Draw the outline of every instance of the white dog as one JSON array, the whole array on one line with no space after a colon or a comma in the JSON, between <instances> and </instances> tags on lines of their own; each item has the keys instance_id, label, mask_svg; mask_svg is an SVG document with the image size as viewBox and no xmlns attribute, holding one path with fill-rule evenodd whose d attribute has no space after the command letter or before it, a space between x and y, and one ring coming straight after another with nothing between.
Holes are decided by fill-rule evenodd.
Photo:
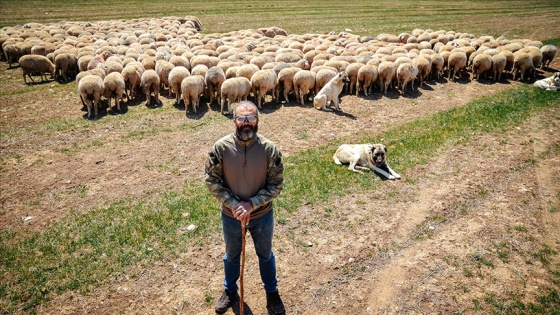
<instances>
[{"instance_id":1,"label":"white dog","mask_svg":"<svg viewBox=\"0 0 560 315\"><path fill-rule=\"evenodd\" d=\"M344 83L349 80L347 73L343 71L339 73L323 86L317 94L314 99L314 107L317 109L321 109L329 111L330 109L327 108L327 103L331 102L335 105L335 110L339 111L339 96L343 89Z\"/></svg>"},{"instance_id":2,"label":"white dog","mask_svg":"<svg viewBox=\"0 0 560 315\"><path fill-rule=\"evenodd\" d=\"M560 72L555 72L553 76L543 79L535 81L534 84L535 87L547 90L554 90L552 91L560 90Z\"/></svg>"},{"instance_id":3,"label":"white dog","mask_svg":"<svg viewBox=\"0 0 560 315\"><path fill-rule=\"evenodd\" d=\"M402 177L392 169L390 167L387 163L386 158L387 149L385 145L381 144L343 144L338 148L333 157L334 162L339 165L348 163L349 165L348 169L356 172L363 173L358 169L370 170L374 171L384 176L389 179L399 179Z\"/></svg>"}]
</instances>

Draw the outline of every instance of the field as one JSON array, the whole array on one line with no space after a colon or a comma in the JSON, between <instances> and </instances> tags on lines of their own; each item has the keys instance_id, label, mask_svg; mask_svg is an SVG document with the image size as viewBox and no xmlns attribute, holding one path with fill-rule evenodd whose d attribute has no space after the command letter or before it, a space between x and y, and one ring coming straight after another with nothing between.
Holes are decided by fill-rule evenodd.
<instances>
[{"instance_id":1,"label":"field","mask_svg":"<svg viewBox=\"0 0 560 315\"><path fill-rule=\"evenodd\" d=\"M286 188L275 204L276 226L274 247L278 266L279 289L289 314L560 314L560 93L533 89L532 83L508 79L497 83L490 80L434 80L403 96L395 91L363 97L343 94L340 113L326 112L292 102L264 104L258 131L278 144L284 156ZM23 85L20 68L0 62L0 314L214 314L213 305L221 293L223 248L218 206L202 182L205 157L213 142L234 129L230 117L220 114L217 103L189 116L164 94L162 107L145 107L144 102L129 104L125 113L104 115L96 120L85 119L74 82ZM0 1L0 28L32 22L87 21L192 15L201 19L204 34L273 26L298 34L348 31L360 35L397 34L418 28L537 40L560 47L560 4L556 1L426 1L216 1L189 3L182 1L129 1L125 4L99 4L82 1ZM374 174L356 174L332 163L332 155L340 143L381 142L387 145L389 163L404 179L397 181L386 181ZM257 260L248 237L245 291L246 301L254 314L264 314L266 302L259 275ZM538 79L560 70L558 54L549 68L537 71Z\"/></svg>"}]
</instances>

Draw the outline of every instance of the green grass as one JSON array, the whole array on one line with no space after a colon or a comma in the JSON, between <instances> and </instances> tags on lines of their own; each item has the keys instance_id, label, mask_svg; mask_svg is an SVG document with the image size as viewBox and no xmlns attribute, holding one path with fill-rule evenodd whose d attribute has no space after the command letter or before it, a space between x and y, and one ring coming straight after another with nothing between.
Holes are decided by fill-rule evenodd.
<instances>
[{"instance_id":1,"label":"green grass","mask_svg":"<svg viewBox=\"0 0 560 315\"><path fill-rule=\"evenodd\" d=\"M126 1L126 10L122 10L123 3L59 0L44 1L34 0L30 1L2 0L0 4L3 13L0 17L0 27L19 25L30 22L58 22L62 20L85 21L128 19L143 17L181 16L192 15L198 17L203 23L205 33L224 32L235 30L273 26L282 27L290 33L322 33L332 31L342 31L347 28L360 35L408 32L415 28L466 31L479 35L486 34L496 36L507 34L512 38L535 36L535 27L548 28L553 33L558 29L555 22L560 18L560 4L554 0L543 0L531 1L529 9L526 1L482 1L421 1L405 0L397 1L381 0L373 2L368 0L360 0L349 2L335 0L287 1L277 1L269 0L249 1L235 0L231 1L215 0L201 2L172 0L153 1L143 0ZM495 23L504 18L517 23ZM538 21L528 29L528 21Z\"/></svg>"},{"instance_id":2,"label":"green grass","mask_svg":"<svg viewBox=\"0 0 560 315\"><path fill-rule=\"evenodd\" d=\"M86 291L107 281L111 275L122 272L129 266L142 262L147 263L165 256L180 252L193 242L200 242L202 237L219 230L218 203L208 193L201 181L186 181L183 191L165 193L150 200L142 201L122 200L104 208L93 209L85 213L67 217L45 231L19 240L16 234L5 231L0 235L0 280L0 308L12 312L18 310L33 311L52 296L70 290ZM475 135L483 133L498 133L510 129L537 112L560 105L558 94L538 90L525 86L480 99L459 107L392 129L380 136L392 150L392 160L395 168L405 172L421 164L428 163L434 153L459 143L466 143ZM332 167L331 154L340 142L333 143L306 151L285 159L285 190L276 203L280 222L304 204L324 202L353 190L370 190L381 182L376 175L358 176L342 167ZM553 254L549 247L533 254L534 259L545 261ZM83 185L76 188L78 194L87 193L87 186ZM191 223L198 227L193 231L183 230ZM476 260L486 266L486 259ZM362 142L369 142L373 139L358 139Z\"/></svg>"}]
</instances>

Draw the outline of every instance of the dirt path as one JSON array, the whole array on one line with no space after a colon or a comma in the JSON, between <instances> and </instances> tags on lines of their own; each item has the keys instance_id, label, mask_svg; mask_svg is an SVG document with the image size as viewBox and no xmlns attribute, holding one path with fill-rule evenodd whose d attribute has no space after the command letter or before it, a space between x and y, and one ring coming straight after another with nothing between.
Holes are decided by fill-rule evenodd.
<instances>
[{"instance_id":1,"label":"dirt path","mask_svg":"<svg viewBox=\"0 0 560 315\"><path fill-rule=\"evenodd\" d=\"M509 292L519 292L525 298L532 298L548 285L546 267L528 254L544 243L559 244L558 214L548 211L551 206L559 207L559 159L556 136L560 131L560 109L556 108L502 135L482 135L464 147L457 147L438 156L428 164L404 174L404 181L384 182L378 190L364 194L352 194L326 204L301 207L285 224L278 225L276 246L281 293L291 314L425 314L437 309L438 313L473 312L473 299L482 302L491 292L503 297ZM205 303L205 299L218 298L221 280L221 243L219 235L213 235L201 246L192 248L176 259L162 261L147 269L131 268L130 277L124 275L86 295L67 293L55 299L50 307L39 313L63 314L84 313L108 314L120 311L129 314L158 314L162 312L189 314L213 314L212 303ZM264 314L264 301L255 256L249 246L246 275L246 300L256 314ZM500 244L506 244L507 259L497 254Z\"/></svg>"}]
</instances>

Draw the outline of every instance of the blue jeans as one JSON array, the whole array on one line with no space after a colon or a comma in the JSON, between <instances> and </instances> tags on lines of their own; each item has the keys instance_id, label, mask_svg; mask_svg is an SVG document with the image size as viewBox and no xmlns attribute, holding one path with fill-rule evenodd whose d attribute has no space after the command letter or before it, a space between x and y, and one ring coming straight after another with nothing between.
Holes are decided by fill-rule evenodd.
<instances>
[{"instance_id":1,"label":"blue jeans","mask_svg":"<svg viewBox=\"0 0 560 315\"><path fill-rule=\"evenodd\" d=\"M274 221L273 210L256 219L251 219L248 224L246 230L250 232L253 240L255 249L258 259L261 278L266 292L273 292L277 291L276 265L274 253L272 251L272 241L274 230ZM225 254L223 259L225 275L224 282L225 291L230 292L238 291L237 281L240 276L240 263L242 247L241 224L237 219L229 217L222 212L222 221L223 235L226 247Z\"/></svg>"}]
</instances>

